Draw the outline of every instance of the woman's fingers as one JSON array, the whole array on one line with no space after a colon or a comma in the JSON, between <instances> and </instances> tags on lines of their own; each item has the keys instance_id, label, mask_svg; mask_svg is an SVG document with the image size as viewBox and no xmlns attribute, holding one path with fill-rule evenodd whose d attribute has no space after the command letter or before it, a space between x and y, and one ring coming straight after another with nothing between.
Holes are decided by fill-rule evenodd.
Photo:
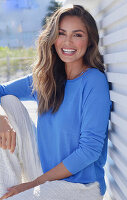
<instances>
[{"instance_id":1,"label":"woman's fingers","mask_svg":"<svg viewBox=\"0 0 127 200\"><path fill-rule=\"evenodd\" d=\"M7 149L8 149L13 153L15 149L16 143L16 133L13 129L7 117L5 116L0 115L0 148Z\"/></svg>"},{"instance_id":2,"label":"woman's fingers","mask_svg":"<svg viewBox=\"0 0 127 200\"><path fill-rule=\"evenodd\" d=\"M12 139L11 135L11 131L8 130L6 134L6 141L7 149L11 149L11 137Z\"/></svg>"},{"instance_id":3,"label":"woman's fingers","mask_svg":"<svg viewBox=\"0 0 127 200\"><path fill-rule=\"evenodd\" d=\"M2 141L2 148L5 149L7 148L6 143L6 135L4 133L1 135Z\"/></svg>"},{"instance_id":4,"label":"woman's fingers","mask_svg":"<svg viewBox=\"0 0 127 200\"><path fill-rule=\"evenodd\" d=\"M26 190L30 189L34 187L35 187L35 185L34 181L30 181L32 182L22 183L18 185L14 186L13 186L9 188L7 188L8 192L0 198L0 200L2 200L15 195L25 191Z\"/></svg>"},{"instance_id":5,"label":"woman's fingers","mask_svg":"<svg viewBox=\"0 0 127 200\"><path fill-rule=\"evenodd\" d=\"M8 199L7 198L15 195L25 190L24 188L24 184L19 184L21 185L14 186L7 189L9 191L4 195L0 198L0 200Z\"/></svg>"},{"instance_id":6,"label":"woman's fingers","mask_svg":"<svg viewBox=\"0 0 127 200\"><path fill-rule=\"evenodd\" d=\"M15 149L16 145L16 133L13 129L11 132L11 146L10 151L13 153Z\"/></svg>"},{"instance_id":7,"label":"woman's fingers","mask_svg":"<svg viewBox=\"0 0 127 200\"><path fill-rule=\"evenodd\" d=\"M13 187L6 189L9 191L7 193L0 198L0 200L7 199L7 198L15 195L19 193L16 187L17 186L13 186Z\"/></svg>"},{"instance_id":8,"label":"woman's fingers","mask_svg":"<svg viewBox=\"0 0 127 200\"><path fill-rule=\"evenodd\" d=\"M16 145L16 133L12 128L11 130L7 130L6 132L1 134L0 137L0 147L4 149L9 149L11 153L13 153L15 149Z\"/></svg>"},{"instance_id":9,"label":"woman's fingers","mask_svg":"<svg viewBox=\"0 0 127 200\"><path fill-rule=\"evenodd\" d=\"M14 191L13 190L8 192L6 194L0 198L0 200L3 200L8 198L9 197L13 196L14 195Z\"/></svg>"}]
</instances>

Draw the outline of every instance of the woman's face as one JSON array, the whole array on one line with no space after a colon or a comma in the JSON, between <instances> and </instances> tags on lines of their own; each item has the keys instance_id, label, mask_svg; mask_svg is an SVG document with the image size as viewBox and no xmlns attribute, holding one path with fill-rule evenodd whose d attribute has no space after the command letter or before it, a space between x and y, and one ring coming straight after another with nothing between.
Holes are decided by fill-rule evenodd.
<instances>
[{"instance_id":1,"label":"woman's face","mask_svg":"<svg viewBox=\"0 0 127 200\"><path fill-rule=\"evenodd\" d=\"M76 16L65 16L61 21L59 27L59 35L55 42L55 48L58 55L63 62L68 63L74 63L76 62L83 63L83 57L87 49L88 43L88 36L86 28L84 24L80 18Z\"/></svg>"}]
</instances>

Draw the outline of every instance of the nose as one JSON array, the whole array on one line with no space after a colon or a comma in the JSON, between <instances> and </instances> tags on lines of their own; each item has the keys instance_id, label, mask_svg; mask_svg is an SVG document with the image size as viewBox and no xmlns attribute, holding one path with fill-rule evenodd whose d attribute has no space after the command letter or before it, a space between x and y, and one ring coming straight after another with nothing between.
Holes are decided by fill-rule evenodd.
<instances>
[{"instance_id":1,"label":"nose","mask_svg":"<svg viewBox=\"0 0 127 200\"><path fill-rule=\"evenodd\" d=\"M66 36L65 41L66 44L70 44L74 41L72 41L72 36Z\"/></svg>"}]
</instances>

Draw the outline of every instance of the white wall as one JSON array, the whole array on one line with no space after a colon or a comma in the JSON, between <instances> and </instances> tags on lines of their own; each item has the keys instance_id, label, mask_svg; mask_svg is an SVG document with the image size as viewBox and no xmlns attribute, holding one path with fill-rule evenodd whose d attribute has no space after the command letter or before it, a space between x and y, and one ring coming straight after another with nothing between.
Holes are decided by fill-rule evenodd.
<instances>
[{"instance_id":1,"label":"white wall","mask_svg":"<svg viewBox=\"0 0 127 200\"><path fill-rule=\"evenodd\" d=\"M100 45L103 49L104 55L104 59L107 69L107 74L108 80L110 84L110 93L111 99L113 103L113 110L111 114L110 126L109 135L109 155L108 159L109 167L109 191L112 197L117 200L127 200L127 153L126 155L127 149L127 90L127 32L127 0L102 0L98 6L96 12L96 17L98 21L98 25L101 32L101 36Z\"/></svg>"}]
</instances>

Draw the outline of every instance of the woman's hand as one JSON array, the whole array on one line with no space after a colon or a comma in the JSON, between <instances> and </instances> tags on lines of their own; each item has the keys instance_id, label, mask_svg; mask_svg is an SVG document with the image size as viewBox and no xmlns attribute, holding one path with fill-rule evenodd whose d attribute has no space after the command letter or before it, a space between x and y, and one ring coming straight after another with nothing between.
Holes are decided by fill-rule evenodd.
<instances>
[{"instance_id":1,"label":"woman's hand","mask_svg":"<svg viewBox=\"0 0 127 200\"><path fill-rule=\"evenodd\" d=\"M35 187L36 186L36 182L35 181L31 181L33 182L24 183L11 187L7 189L9 191L7 193L0 198L0 200L6 199L17 194L29 189Z\"/></svg>"},{"instance_id":2,"label":"woman's hand","mask_svg":"<svg viewBox=\"0 0 127 200\"><path fill-rule=\"evenodd\" d=\"M7 149L9 149L11 153L13 153L15 149L16 143L16 133L13 129L9 122L8 118L5 116L0 115L0 148Z\"/></svg>"}]
</instances>

